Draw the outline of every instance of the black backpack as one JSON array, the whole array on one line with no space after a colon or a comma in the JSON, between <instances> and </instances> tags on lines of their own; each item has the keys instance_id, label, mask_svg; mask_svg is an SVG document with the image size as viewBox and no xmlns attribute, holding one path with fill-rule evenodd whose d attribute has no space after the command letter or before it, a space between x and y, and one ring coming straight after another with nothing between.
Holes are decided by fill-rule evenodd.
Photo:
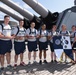
<instances>
[{"instance_id":1,"label":"black backpack","mask_svg":"<svg viewBox=\"0 0 76 75\"><path fill-rule=\"evenodd\" d=\"M42 31L40 28L40 36L42 32ZM45 35L47 36L48 34L48 33ZM47 29L46 31L47 32Z\"/></svg>"},{"instance_id":2,"label":"black backpack","mask_svg":"<svg viewBox=\"0 0 76 75\"><path fill-rule=\"evenodd\" d=\"M30 32L29 34L31 34L32 33L31 28L29 28ZM36 28L34 33L36 34Z\"/></svg>"},{"instance_id":3,"label":"black backpack","mask_svg":"<svg viewBox=\"0 0 76 75\"><path fill-rule=\"evenodd\" d=\"M66 31L66 34L68 34L68 31ZM60 35L62 32L63 31L60 31Z\"/></svg>"},{"instance_id":4,"label":"black backpack","mask_svg":"<svg viewBox=\"0 0 76 75\"><path fill-rule=\"evenodd\" d=\"M19 26L17 26L18 32L17 30L16 36L19 32ZM26 32L25 28L24 31Z\"/></svg>"},{"instance_id":5,"label":"black backpack","mask_svg":"<svg viewBox=\"0 0 76 75\"><path fill-rule=\"evenodd\" d=\"M1 24L2 30L3 32L3 24Z\"/></svg>"},{"instance_id":6,"label":"black backpack","mask_svg":"<svg viewBox=\"0 0 76 75\"><path fill-rule=\"evenodd\" d=\"M74 37L76 37L76 31L74 34Z\"/></svg>"},{"instance_id":7,"label":"black backpack","mask_svg":"<svg viewBox=\"0 0 76 75\"><path fill-rule=\"evenodd\" d=\"M3 28L3 24L0 24L2 28L2 32L4 28ZM11 27L11 26L10 26ZM12 28L11 28L12 29Z\"/></svg>"}]
</instances>

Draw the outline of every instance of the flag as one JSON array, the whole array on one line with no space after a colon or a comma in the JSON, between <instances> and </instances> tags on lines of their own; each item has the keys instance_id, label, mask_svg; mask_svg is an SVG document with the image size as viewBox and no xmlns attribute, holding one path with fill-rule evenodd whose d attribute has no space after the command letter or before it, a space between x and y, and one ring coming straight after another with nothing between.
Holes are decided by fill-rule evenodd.
<instances>
[{"instance_id":1,"label":"flag","mask_svg":"<svg viewBox=\"0 0 76 75\"><path fill-rule=\"evenodd\" d=\"M74 60L72 50L71 42L70 41L70 37L68 36L54 36L53 39L53 44L55 53L58 59L60 59L61 56L63 52L72 60Z\"/></svg>"},{"instance_id":2,"label":"flag","mask_svg":"<svg viewBox=\"0 0 76 75\"><path fill-rule=\"evenodd\" d=\"M54 36L53 39L53 44L55 53L59 61L60 59L60 58L63 52L64 52L63 49L61 38L63 37L59 36Z\"/></svg>"},{"instance_id":3,"label":"flag","mask_svg":"<svg viewBox=\"0 0 76 75\"><path fill-rule=\"evenodd\" d=\"M70 37L68 36L62 36L63 42L63 46L64 52L67 56L73 60L74 60L72 50L71 42L70 41Z\"/></svg>"}]
</instances>

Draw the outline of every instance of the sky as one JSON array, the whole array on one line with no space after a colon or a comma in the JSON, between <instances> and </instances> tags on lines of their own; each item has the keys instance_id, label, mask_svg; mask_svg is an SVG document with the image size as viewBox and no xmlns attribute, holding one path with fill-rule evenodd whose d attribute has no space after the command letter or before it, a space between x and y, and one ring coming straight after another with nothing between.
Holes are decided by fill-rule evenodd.
<instances>
[{"instance_id":1,"label":"sky","mask_svg":"<svg viewBox=\"0 0 76 75\"><path fill-rule=\"evenodd\" d=\"M52 12L61 12L66 9L71 7L74 6L74 0L37 0L38 2L42 4L45 8ZM37 13L29 6L24 2L21 0L11 0L21 6L22 8L27 10L33 14L37 15L38 16L40 15ZM7 6L1 2L0 1L0 5L11 11L16 14L17 14L21 17L24 17L21 15L17 12ZM0 19L4 19L3 18L5 14L4 13L0 11ZM12 18L10 19L15 21L17 21Z\"/></svg>"}]
</instances>

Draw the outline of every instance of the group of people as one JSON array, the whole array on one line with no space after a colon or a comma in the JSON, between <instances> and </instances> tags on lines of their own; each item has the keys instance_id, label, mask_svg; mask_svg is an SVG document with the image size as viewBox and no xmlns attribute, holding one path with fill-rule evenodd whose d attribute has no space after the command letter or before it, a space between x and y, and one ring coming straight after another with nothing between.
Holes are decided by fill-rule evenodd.
<instances>
[{"instance_id":1,"label":"group of people","mask_svg":"<svg viewBox=\"0 0 76 75\"><path fill-rule=\"evenodd\" d=\"M14 67L17 67L17 63L19 55L20 55L20 65L25 66L25 64L23 60L23 57L25 56L23 56L26 49L25 40L27 40L28 44L27 43L28 51L28 60L29 58L28 64L31 64L31 54L33 51L33 56L34 60L33 63L36 63L36 57L38 49L39 47L39 64L42 64L42 52L45 54L43 54L44 56L44 61L43 61L46 65L47 62L46 57L46 52L48 49L48 41L49 39L49 43L51 52L51 62L57 62L56 57L54 50L53 43L53 36L56 35L60 34L65 35L69 35L71 38L71 40L73 51L75 54L75 63L76 61L76 26L74 25L72 26L72 30L71 34L68 30L67 32L67 28L66 25L62 25L62 30L58 32L57 30L57 26L55 25L53 25L52 29L50 31L46 30L46 25L44 24L42 24L41 28L39 30L35 29L35 23L33 22L30 23L30 28L26 29L23 27L24 23L24 20L20 20L19 22L19 26L15 27L14 30L12 30L10 24L9 26L10 16L6 15L4 17L4 24L3 22L0 26L0 58L1 70L4 70L4 61L5 59L4 58L6 54L7 66L7 68L11 68L12 67L10 63L11 61L10 62L11 57L12 41L13 38L14 40L14 48L15 52L14 61L15 65L14 63ZM65 60L66 62L66 59Z\"/></svg>"}]
</instances>

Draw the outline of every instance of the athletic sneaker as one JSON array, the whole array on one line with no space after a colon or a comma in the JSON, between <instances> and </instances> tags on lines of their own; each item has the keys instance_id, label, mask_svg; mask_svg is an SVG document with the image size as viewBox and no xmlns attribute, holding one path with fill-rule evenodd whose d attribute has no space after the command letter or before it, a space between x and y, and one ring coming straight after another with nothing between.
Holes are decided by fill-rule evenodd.
<instances>
[{"instance_id":1,"label":"athletic sneaker","mask_svg":"<svg viewBox=\"0 0 76 75\"><path fill-rule=\"evenodd\" d=\"M33 61L33 64L37 64L37 62L35 61Z\"/></svg>"},{"instance_id":2,"label":"athletic sneaker","mask_svg":"<svg viewBox=\"0 0 76 75\"><path fill-rule=\"evenodd\" d=\"M41 59L39 62L40 66L42 63Z\"/></svg>"},{"instance_id":3,"label":"athletic sneaker","mask_svg":"<svg viewBox=\"0 0 76 75\"><path fill-rule=\"evenodd\" d=\"M14 67L17 67L17 64L14 64Z\"/></svg>"},{"instance_id":4,"label":"athletic sneaker","mask_svg":"<svg viewBox=\"0 0 76 75\"><path fill-rule=\"evenodd\" d=\"M28 62L28 65L31 65L31 62Z\"/></svg>"},{"instance_id":5,"label":"athletic sneaker","mask_svg":"<svg viewBox=\"0 0 76 75\"><path fill-rule=\"evenodd\" d=\"M55 63L57 63L57 60L54 60Z\"/></svg>"},{"instance_id":6,"label":"athletic sneaker","mask_svg":"<svg viewBox=\"0 0 76 75\"><path fill-rule=\"evenodd\" d=\"M9 65L8 64L7 69L11 69L12 67L13 66Z\"/></svg>"},{"instance_id":7,"label":"athletic sneaker","mask_svg":"<svg viewBox=\"0 0 76 75\"><path fill-rule=\"evenodd\" d=\"M45 59L44 62L46 65L48 63Z\"/></svg>"},{"instance_id":8,"label":"athletic sneaker","mask_svg":"<svg viewBox=\"0 0 76 75\"><path fill-rule=\"evenodd\" d=\"M53 60L51 60L51 63L53 63Z\"/></svg>"},{"instance_id":9,"label":"athletic sneaker","mask_svg":"<svg viewBox=\"0 0 76 75\"><path fill-rule=\"evenodd\" d=\"M65 60L64 63L68 64L68 62L69 61Z\"/></svg>"},{"instance_id":10,"label":"athletic sneaker","mask_svg":"<svg viewBox=\"0 0 76 75\"><path fill-rule=\"evenodd\" d=\"M3 71L4 69L4 67L2 67L1 66L0 71Z\"/></svg>"},{"instance_id":11,"label":"athletic sneaker","mask_svg":"<svg viewBox=\"0 0 76 75\"><path fill-rule=\"evenodd\" d=\"M27 65L23 62L19 64L21 65L19 66L23 66Z\"/></svg>"}]
</instances>

